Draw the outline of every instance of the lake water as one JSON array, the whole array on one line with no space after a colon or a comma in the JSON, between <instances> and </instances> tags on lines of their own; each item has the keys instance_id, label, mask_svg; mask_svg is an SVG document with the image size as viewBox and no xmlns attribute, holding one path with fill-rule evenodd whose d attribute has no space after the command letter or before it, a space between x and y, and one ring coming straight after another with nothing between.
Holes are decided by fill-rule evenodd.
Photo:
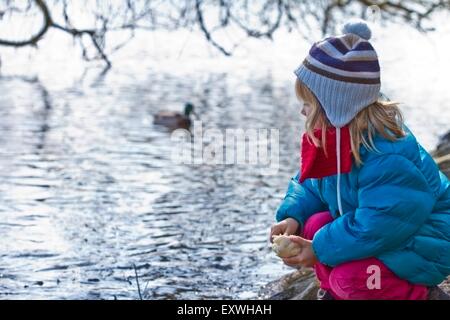
<instances>
[{"instance_id":1,"label":"lake water","mask_svg":"<svg viewBox=\"0 0 450 320\"><path fill-rule=\"evenodd\" d=\"M282 265L267 246L268 230L291 175L297 170L299 141L303 125L293 91L293 70L302 59L308 46L300 37L281 33L274 43L247 41L231 59L219 55L197 35L186 32L170 33L161 32L154 34L143 34L113 57L114 68L102 76L99 69L80 60L80 54L65 35L51 32L39 49L8 50L0 48L3 66L0 84L0 299L137 299L138 293L133 266L137 269L144 297L148 299L257 298L259 287L291 270ZM388 28L380 28L374 43L381 57L384 90L391 98L405 102L403 109L409 126L427 149L433 148L439 136L449 128L450 95L447 90L449 63L447 56L449 31L443 27L434 34L425 36L404 27L398 27L395 38ZM275 128L280 130L280 167L277 174L265 176L251 165L178 165L170 159L174 146L168 130L152 125L152 115L160 109L181 110L186 101L192 101L206 128ZM41 84L15 79L16 74L38 75Z\"/></svg>"}]
</instances>

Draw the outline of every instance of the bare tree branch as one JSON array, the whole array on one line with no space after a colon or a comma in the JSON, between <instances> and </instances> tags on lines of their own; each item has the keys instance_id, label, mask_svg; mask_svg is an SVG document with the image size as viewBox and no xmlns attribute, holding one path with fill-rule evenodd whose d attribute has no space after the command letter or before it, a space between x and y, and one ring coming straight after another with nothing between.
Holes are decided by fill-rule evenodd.
<instances>
[{"instance_id":1,"label":"bare tree branch","mask_svg":"<svg viewBox=\"0 0 450 320\"><path fill-rule=\"evenodd\" d=\"M197 17L200 28L203 33L205 37L210 43L224 54L224 55L229 56L232 54L229 52L216 42L212 37L205 24L201 7L201 4L202 0L196 0L195 5L196 11L197 13Z\"/></svg>"},{"instance_id":2,"label":"bare tree branch","mask_svg":"<svg viewBox=\"0 0 450 320\"><path fill-rule=\"evenodd\" d=\"M233 16L231 16L231 19L239 26L244 30L249 37L259 38L261 37L265 37L271 39L273 34L280 26L281 21L283 16L283 9L284 9L282 0L277 0L276 3L277 17L274 23L271 26L269 21L266 21L267 26L268 24L268 29L265 31L256 30L248 27L243 24L240 20ZM269 4L270 3L266 3L265 8L267 8L267 4Z\"/></svg>"},{"instance_id":3,"label":"bare tree branch","mask_svg":"<svg viewBox=\"0 0 450 320\"><path fill-rule=\"evenodd\" d=\"M62 31L75 38L82 49L83 58L89 61L96 59L103 60L108 68L112 65L108 56L125 45L134 37L136 30L154 31L159 29L172 30L183 28L190 30L198 28L208 42L223 54L229 56L242 41L236 37L231 40L231 45L224 46L219 39L216 32L235 30L242 33L243 37L272 39L275 32L284 26L291 32L292 28L306 39L317 30L324 35L334 31L343 18L354 15L355 10L364 14L369 6L377 6L383 18L405 22L422 31L426 31L424 24L425 20L429 20L432 14L440 10L450 10L450 0L406 0L402 1L390 0L269 0L252 1L244 0L131 0L110 2L106 0L93 2L84 0L86 5L92 5L85 11L93 19L93 25L87 28L79 28L75 16L71 10L76 2L78 6L81 0L28 0L26 8L14 7L14 1L7 1L0 9L0 22L4 23L10 17L19 16L26 19L29 10L36 10L43 19L42 25L36 26L37 31L24 40L0 39L0 45L13 47L36 46L50 29ZM119 44L113 45L106 42L107 34L118 31L129 31L129 37ZM90 42L81 41L87 37Z\"/></svg>"},{"instance_id":4,"label":"bare tree branch","mask_svg":"<svg viewBox=\"0 0 450 320\"><path fill-rule=\"evenodd\" d=\"M20 47L32 45L36 45L38 41L42 39L42 37L46 34L48 30L52 25L52 19L48 8L44 0L34 0L36 4L40 10L42 14L44 19L44 24L35 36L34 34L30 39L22 41L12 41L4 40L0 39L0 45L7 46Z\"/></svg>"}]
</instances>

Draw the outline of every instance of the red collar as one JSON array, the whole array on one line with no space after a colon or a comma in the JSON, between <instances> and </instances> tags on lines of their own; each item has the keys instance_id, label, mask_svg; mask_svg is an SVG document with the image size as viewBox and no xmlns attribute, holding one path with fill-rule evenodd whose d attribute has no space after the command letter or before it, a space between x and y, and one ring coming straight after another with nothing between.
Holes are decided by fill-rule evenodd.
<instances>
[{"instance_id":1,"label":"red collar","mask_svg":"<svg viewBox=\"0 0 450 320\"><path fill-rule=\"evenodd\" d=\"M300 183L309 178L320 178L337 174L336 132L336 128L333 127L326 130L326 148L328 156L326 158L324 150L325 149L316 147L308 138L307 133L303 134L301 146L301 174L299 180ZM346 126L341 128L341 138L340 142L341 150L341 173L347 173L351 171L352 165L352 159L350 133L348 126ZM314 132L314 136L321 140L322 134L322 130L317 128Z\"/></svg>"}]
</instances>

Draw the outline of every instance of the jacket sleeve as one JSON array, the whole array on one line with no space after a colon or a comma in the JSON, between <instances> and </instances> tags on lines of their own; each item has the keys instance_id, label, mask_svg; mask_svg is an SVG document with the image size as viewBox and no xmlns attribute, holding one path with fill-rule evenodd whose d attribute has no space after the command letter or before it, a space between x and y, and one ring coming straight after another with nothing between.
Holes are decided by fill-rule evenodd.
<instances>
[{"instance_id":1,"label":"jacket sleeve","mask_svg":"<svg viewBox=\"0 0 450 320\"><path fill-rule=\"evenodd\" d=\"M298 181L299 173L291 179L284 199L277 211L276 215L276 219L278 222L289 217L295 219L302 225L303 225L308 218L315 213L326 210L327 206L320 198L317 188L313 186L311 179L306 179L301 185Z\"/></svg>"},{"instance_id":2,"label":"jacket sleeve","mask_svg":"<svg viewBox=\"0 0 450 320\"><path fill-rule=\"evenodd\" d=\"M411 161L399 155L383 155L367 162L362 166L358 176L358 209L348 212L323 227L315 234L312 246L319 261L330 266L335 266L345 262L376 256L384 252L397 248L406 242L421 226L429 216L434 205L435 201L426 179L420 171Z\"/></svg>"}]
</instances>

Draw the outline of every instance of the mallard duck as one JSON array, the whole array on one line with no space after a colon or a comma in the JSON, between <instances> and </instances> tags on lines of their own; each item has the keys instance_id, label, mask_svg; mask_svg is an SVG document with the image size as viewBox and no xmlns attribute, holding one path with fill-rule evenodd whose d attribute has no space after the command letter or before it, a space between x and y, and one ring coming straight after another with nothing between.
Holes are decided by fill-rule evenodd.
<instances>
[{"instance_id":1,"label":"mallard duck","mask_svg":"<svg viewBox=\"0 0 450 320\"><path fill-rule=\"evenodd\" d=\"M153 123L157 125L161 125L172 129L183 128L188 129L191 124L190 114L195 114L193 104L189 102L185 104L184 111L184 115L178 112L172 111L161 111L154 115Z\"/></svg>"}]
</instances>

